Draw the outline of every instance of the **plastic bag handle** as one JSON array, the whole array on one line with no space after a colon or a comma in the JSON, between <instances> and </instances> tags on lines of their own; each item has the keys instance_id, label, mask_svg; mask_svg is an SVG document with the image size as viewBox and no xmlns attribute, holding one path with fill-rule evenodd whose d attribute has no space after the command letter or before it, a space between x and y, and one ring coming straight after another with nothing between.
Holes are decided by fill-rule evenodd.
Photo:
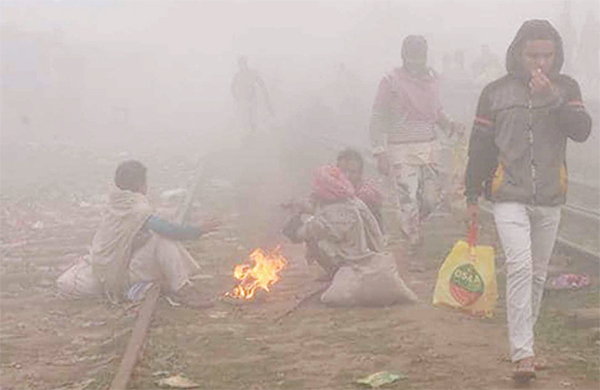
<instances>
[{"instance_id":1,"label":"plastic bag handle","mask_svg":"<svg viewBox=\"0 0 600 390\"><path fill-rule=\"evenodd\" d=\"M469 245L469 247L475 247L477 243L478 239L478 220L475 218L473 218L470 223L470 226L467 241Z\"/></svg>"}]
</instances>

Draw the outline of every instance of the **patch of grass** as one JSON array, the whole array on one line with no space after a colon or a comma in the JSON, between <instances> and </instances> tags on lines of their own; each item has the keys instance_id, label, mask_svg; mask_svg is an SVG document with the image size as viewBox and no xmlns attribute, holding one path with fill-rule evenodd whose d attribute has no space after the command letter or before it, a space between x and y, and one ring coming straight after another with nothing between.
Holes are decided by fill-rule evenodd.
<instances>
[{"instance_id":1,"label":"patch of grass","mask_svg":"<svg viewBox=\"0 0 600 390\"><path fill-rule=\"evenodd\" d=\"M569 324L566 310L577 308L598 307L600 289L597 287L571 291L551 291L545 296L540 317L536 326L536 338L541 342L548 345L552 350L567 357L572 357L568 362L566 369L570 374L584 376L589 380L600 381L600 358L596 341L591 339L591 332L587 329L578 329Z\"/></svg>"},{"instance_id":2,"label":"patch of grass","mask_svg":"<svg viewBox=\"0 0 600 390\"><path fill-rule=\"evenodd\" d=\"M114 370L117 369L110 366L104 369L100 372L94 377L94 382L85 388L87 389L92 390L103 390L108 388L112 382L115 372Z\"/></svg>"}]
</instances>

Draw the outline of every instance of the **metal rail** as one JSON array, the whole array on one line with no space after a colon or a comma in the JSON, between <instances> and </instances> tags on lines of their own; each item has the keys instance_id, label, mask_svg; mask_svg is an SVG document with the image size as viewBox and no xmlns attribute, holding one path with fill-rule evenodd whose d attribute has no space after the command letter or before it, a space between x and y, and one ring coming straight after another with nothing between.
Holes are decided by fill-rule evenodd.
<instances>
[{"instance_id":1,"label":"metal rail","mask_svg":"<svg viewBox=\"0 0 600 390\"><path fill-rule=\"evenodd\" d=\"M571 204L567 204L563 206L564 210L582 217L592 219L600 223L600 210L597 210L584 207Z\"/></svg>"}]
</instances>

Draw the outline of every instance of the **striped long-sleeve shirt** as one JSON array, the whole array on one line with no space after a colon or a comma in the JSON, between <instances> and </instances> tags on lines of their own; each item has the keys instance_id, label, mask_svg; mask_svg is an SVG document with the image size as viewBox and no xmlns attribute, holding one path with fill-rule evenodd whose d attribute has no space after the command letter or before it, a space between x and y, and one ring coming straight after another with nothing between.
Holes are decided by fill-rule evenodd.
<instances>
[{"instance_id":1,"label":"striped long-sleeve shirt","mask_svg":"<svg viewBox=\"0 0 600 390\"><path fill-rule=\"evenodd\" d=\"M373 107L370 128L371 137L374 155L383 152L386 143L407 143L432 141L435 137L435 131L434 127L442 111L440 100L438 77L431 70L426 74L419 77L412 76L402 68L397 68L383 78L380 83Z\"/></svg>"}]
</instances>

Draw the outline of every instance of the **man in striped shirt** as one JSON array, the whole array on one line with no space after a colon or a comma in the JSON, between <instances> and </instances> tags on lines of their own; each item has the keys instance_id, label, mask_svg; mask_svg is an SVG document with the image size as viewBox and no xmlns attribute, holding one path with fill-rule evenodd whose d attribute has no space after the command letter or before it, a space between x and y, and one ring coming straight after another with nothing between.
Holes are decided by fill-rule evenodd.
<instances>
[{"instance_id":1,"label":"man in striped shirt","mask_svg":"<svg viewBox=\"0 0 600 390\"><path fill-rule=\"evenodd\" d=\"M427 67L427 42L423 36L412 35L405 38L402 47L403 66L394 69L381 80L373 107L370 131L374 156L376 157L379 171L386 176L391 174L400 209L400 226L408 241L410 254L415 254L422 242L421 223L440 203L440 189L437 180L438 167L435 162L435 154L439 148L436 138L435 125L451 133L457 127L444 115L440 100L439 79L434 71Z\"/></svg>"}]
</instances>

